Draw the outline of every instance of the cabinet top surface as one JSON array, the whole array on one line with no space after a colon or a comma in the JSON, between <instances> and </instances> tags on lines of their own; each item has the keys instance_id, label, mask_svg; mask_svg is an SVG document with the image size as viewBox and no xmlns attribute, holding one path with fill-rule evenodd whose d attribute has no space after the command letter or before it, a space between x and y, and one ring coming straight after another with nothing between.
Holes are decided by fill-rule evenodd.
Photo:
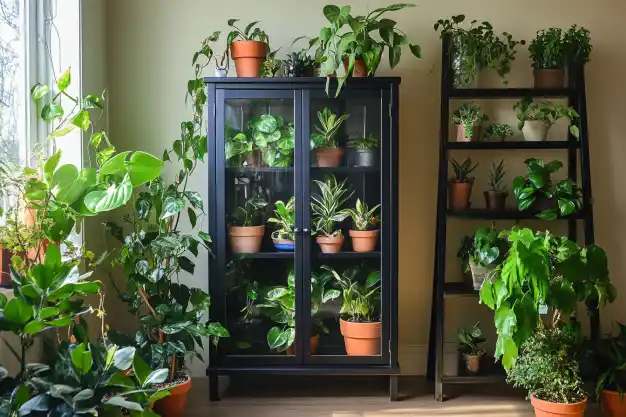
<instances>
[{"instance_id":1,"label":"cabinet top surface","mask_svg":"<svg viewBox=\"0 0 626 417\"><path fill-rule=\"evenodd\" d=\"M266 78L262 77L205 77L204 82L208 84L212 83L217 84L298 84L318 84L323 87L326 82L326 77L270 77ZM387 84L391 83L400 85L401 77L355 77L347 79L346 84L350 84L363 86L374 85Z\"/></svg>"}]
</instances>

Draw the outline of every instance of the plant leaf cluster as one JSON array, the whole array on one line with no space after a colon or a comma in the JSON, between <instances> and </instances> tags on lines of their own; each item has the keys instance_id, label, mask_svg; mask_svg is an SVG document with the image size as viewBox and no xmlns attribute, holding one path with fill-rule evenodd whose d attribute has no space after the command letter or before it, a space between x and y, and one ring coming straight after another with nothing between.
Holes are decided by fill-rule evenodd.
<instances>
[{"instance_id":1,"label":"plant leaf cluster","mask_svg":"<svg viewBox=\"0 0 626 417\"><path fill-rule=\"evenodd\" d=\"M366 267L356 266L345 269L342 274L327 266L321 266L329 272L330 272L342 289L342 304L340 312L348 321L363 323L368 323L380 321L380 299L381 295L380 276L380 272L376 270L368 270Z\"/></svg>"},{"instance_id":2,"label":"plant leaf cluster","mask_svg":"<svg viewBox=\"0 0 626 417\"><path fill-rule=\"evenodd\" d=\"M295 237L294 227L295 223L295 197L291 197L287 203L280 200L275 202L275 217L270 217L267 221L275 225L275 229L272 235L272 239L284 239L294 241Z\"/></svg>"},{"instance_id":3,"label":"plant leaf cluster","mask_svg":"<svg viewBox=\"0 0 626 417\"><path fill-rule=\"evenodd\" d=\"M450 180L450 182L459 183L473 183L475 177L470 177L470 174L478 167L478 163L472 165L471 157L467 157L461 164L453 158L450 159L453 169L453 176Z\"/></svg>"},{"instance_id":4,"label":"plant leaf cluster","mask_svg":"<svg viewBox=\"0 0 626 417\"><path fill-rule=\"evenodd\" d=\"M334 175L328 175L325 181L313 180L320 190L320 194L315 194L311 196L311 205L313 217L314 229L315 233L327 236L340 236L342 233L341 229L335 230L335 223L344 221L350 215L342 208L355 192L345 187L346 179L339 183Z\"/></svg>"},{"instance_id":5,"label":"plant leaf cluster","mask_svg":"<svg viewBox=\"0 0 626 417\"><path fill-rule=\"evenodd\" d=\"M368 230L374 228L380 221L380 216L375 214L380 207L380 203L370 209L367 204L358 198L354 209L349 208L344 210L352 219L355 230L362 231Z\"/></svg>"},{"instance_id":6,"label":"plant leaf cluster","mask_svg":"<svg viewBox=\"0 0 626 417\"><path fill-rule=\"evenodd\" d=\"M336 137L340 127L344 121L351 116L348 114L344 114L338 117L327 107L317 113L319 124L314 125L317 132L311 135L311 142L310 144L311 150L319 148L334 148L338 147Z\"/></svg>"},{"instance_id":7,"label":"plant leaf cluster","mask_svg":"<svg viewBox=\"0 0 626 417\"><path fill-rule=\"evenodd\" d=\"M467 354L472 355L479 355L484 354L485 351L479 347L479 345L486 342L486 338L482 335L482 331L479 327L480 322L477 322L471 329L458 328L457 333L458 338L460 346L460 351Z\"/></svg>"},{"instance_id":8,"label":"plant leaf cluster","mask_svg":"<svg viewBox=\"0 0 626 417\"><path fill-rule=\"evenodd\" d=\"M489 190L494 192L501 193L505 193L507 188L504 180L506 173L504 166L504 160L500 160L500 161L496 166L495 162L492 162L492 166L489 172Z\"/></svg>"},{"instance_id":9,"label":"plant leaf cluster","mask_svg":"<svg viewBox=\"0 0 626 417\"><path fill-rule=\"evenodd\" d=\"M567 119L570 124L569 130L575 138L579 139L579 128L575 123L579 118L579 114L575 109L556 104L548 101L544 101L537 103L533 101L531 97L527 97L514 105L513 109L517 111L517 116L519 121L518 126L519 130L523 129L525 121L543 121L547 124L549 128L560 119Z\"/></svg>"}]
</instances>

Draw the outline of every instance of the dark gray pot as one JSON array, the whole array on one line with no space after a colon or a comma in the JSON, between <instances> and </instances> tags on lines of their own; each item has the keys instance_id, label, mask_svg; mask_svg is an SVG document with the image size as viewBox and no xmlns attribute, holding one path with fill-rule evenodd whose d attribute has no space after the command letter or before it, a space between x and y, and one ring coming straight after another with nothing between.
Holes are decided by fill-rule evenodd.
<instances>
[{"instance_id":1,"label":"dark gray pot","mask_svg":"<svg viewBox=\"0 0 626 417\"><path fill-rule=\"evenodd\" d=\"M360 167L373 167L377 165L377 154L378 154L376 149L356 149L355 158L355 166Z\"/></svg>"}]
</instances>

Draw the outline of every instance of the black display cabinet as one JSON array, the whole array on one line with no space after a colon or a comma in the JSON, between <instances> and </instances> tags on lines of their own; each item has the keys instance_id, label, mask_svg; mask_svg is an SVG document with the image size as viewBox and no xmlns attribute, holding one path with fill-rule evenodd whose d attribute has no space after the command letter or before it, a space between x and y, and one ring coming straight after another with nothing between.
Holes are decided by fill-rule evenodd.
<instances>
[{"instance_id":1,"label":"black display cabinet","mask_svg":"<svg viewBox=\"0 0 626 417\"><path fill-rule=\"evenodd\" d=\"M211 320L223 323L231 336L221 340L217 348L212 346L207 374L210 378L211 399L218 400L218 376L240 373L368 375L390 376L390 398L397 399L398 351L397 286L398 172L398 97L400 78L377 78L349 79L337 99L326 96L326 78L206 78L208 99L209 203L207 210L214 254L209 261L209 289L212 296ZM352 193L343 208L354 208L358 198L371 208L379 204L380 225L375 250L368 252L355 252L349 232L352 223L349 218L337 223L345 238L340 253L322 253L316 240L311 198L321 193L317 181L328 180L332 175ZM380 274L380 297L374 303L380 318L380 344L377 355L348 355L340 329L341 287L329 268L363 286L374 273ZM346 150L338 167L319 167L311 139L319 124L318 113L325 109L338 116L348 114L335 135L337 145ZM288 202L292 196L294 200L294 249L289 252L289 244L277 248L272 238L273 224L266 221L274 215L276 201ZM259 250L235 249L231 240L232 226L240 224L265 225L265 230L256 229L262 236ZM350 138L371 137L378 139L377 151L363 159L358 150L346 145ZM277 289L272 295L284 295L280 310L267 300L272 289ZM247 205L260 207L246 219L241 209Z\"/></svg>"}]
</instances>

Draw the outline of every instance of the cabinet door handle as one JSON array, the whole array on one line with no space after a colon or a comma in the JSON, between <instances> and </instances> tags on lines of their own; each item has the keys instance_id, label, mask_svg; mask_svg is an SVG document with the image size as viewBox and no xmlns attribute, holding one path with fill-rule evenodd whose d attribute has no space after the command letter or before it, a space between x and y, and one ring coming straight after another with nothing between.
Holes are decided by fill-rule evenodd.
<instances>
[{"instance_id":1,"label":"cabinet door handle","mask_svg":"<svg viewBox=\"0 0 626 417\"><path fill-rule=\"evenodd\" d=\"M300 229L298 228L294 228L294 233L299 234L300 233Z\"/></svg>"},{"instance_id":2,"label":"cabinet door handle","mask_svg":"<svg viewBox=\"0 0 626 417\"><path fill-rule=\"evenodd\" d=\"M309 233L309 229L305 228L303 230L304 233Z\"/></svg>"}]
</instances>

